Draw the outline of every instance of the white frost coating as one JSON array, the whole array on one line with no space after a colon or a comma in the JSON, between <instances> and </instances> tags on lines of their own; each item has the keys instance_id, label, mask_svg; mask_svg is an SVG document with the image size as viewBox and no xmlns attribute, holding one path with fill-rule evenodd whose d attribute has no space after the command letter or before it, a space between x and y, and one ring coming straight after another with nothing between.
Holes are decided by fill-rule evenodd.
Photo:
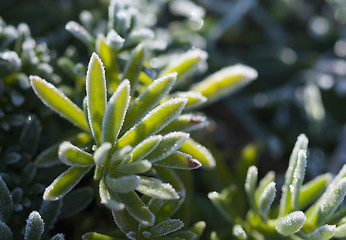
<instances>
[{"instance_id":1,"label":"white frost coating","mask_svg":"<svg viewBox=\"0 0 346 240\"><path fill-rule=\"evenodd\" d=\"M103 166L104 162L106 161L110 151L112 147L112 144L108 142L104 142L106 143L102 143L102 145L96 150L94 154L94 158L95 164L99 166Z\"/></svg>"},{"instance_id":2,"label":"white frost coating","mask_svg":"<svg viewBox=\"0 0 346 240\"><path fill-rule=\"evenodd\" d=\"M307 161L306 150L299 150L298 154L298 158L296 167L294 171L292 184L289 186L291 193L291 201L292 209L294 210L298 210L299 208L299 200L300 190L305 176L305 172Z\"/></svg>"},{"instance_id":3,"label":"white frost coating","mask_svg":"<svg viewBox=\"0 0 346 240\"><path fill-rule=\"evenodd\" d=\"M69 166L79 166L84 167L93 165L92 155L88 153L83 151L77 147L73 145L68 141L64 141L64 142L60 144L58 154L60 161ZM75 157L75 159L71 159L71 156L69 156L69 152L71 154L72 151L73 157Z\"/></svg>"},{"instance_id":4,"label":"white frost coating","mask_svg":"<svg viewBox=\"0 0 346 240\"><path fill-rule=\"evenodd\" d=\"M106 39L106 43L110 48L114 50L118 50L122 48L125 41L114 29L111 29L108 33Z\"/></svg>"},{"instance_id":5,"label":"white frost coating","mask_svg":"<svg viewBox=\"0 0 346 240\"><path fill-rule=\"evenodd\" d=\"M320 206L320 212L318 219L318 223L324 223L325 220L332 215L341 204L343 201L345 197L346 193L346 177L344 177L338 182L332 185L330 190L329 190L327 195L324 197Z\"/></svg>"},{"instance_id":6,"label":"white frost coating","mask_svg":"<svg viewBox=\"0 0 346 240\"><path fill-rule=\"evenodd\" d=\"M171 132L163 137L159 145L156 149L158 151L154 151L151 155L148 156L148 160L152 162L153 163L161 160L165 158L178 150L184 142L188 139L190 135L188 133L182 132ZM174 140L174 144L168 144L168 146L167 147L167 142L169 143Z\"/></svg>"},{"instance_id":7,"label":"white frost coating","mask_svg":"<svg viewBox=\"0 0 346 240\"><path fill-rule=\"evenodd\" d=\"M24 239L27 240L36 239L40 239L41 236L44 230L44 222L40 215L37 211L32 211L34 212L31 212L27 220L26 221L25 232Z\"/></svg>"},{"instance_id":8,"label":"white frost coating","mask_svg":"<svg viewBox=\"0 0 346 240\"><path fill-rule=\"evenodd\" d=\"M260 196L258 202L258 209L260 216L261 214L262 219L266 220L268 213L273 202L275 198L276 193L276 189L275 187L276 183L274 182L270 182L265 188L263 192Z\"/></svg>"},{"instance_id":9,"label":"white frost coating","mask_svg":"<svg viewBox=\"0 0 346 240\"><path fill-rule=\"evenodd\" d=\"M132 41L139 42L145 40L151 40L155 38L155 34L151 29L147 28L139 28L141 29L136 29L131 32L129 37Z\"/></svg>"},{"instance_id":10,"label":"white frost coating","mask_svg":"<svg viewBox=\"0 0 346 240\"><path fill-rule=\"evenodd\" d=\"M151 237L153 238L166 235L179 230L180 229L184 226L184 224L181 220L177 219L169 219L167 220L162 222L154 226L147 230L150 231L152 233Z\"/></svg>"},{"instance_id":11,"label":"white frost coating","mask_svg":"<svg viewBox=\"0 0 346 240\"><path fill-rule=\"evenodd\" d=\"M251 204L253 204L252 207L254 207L254 198L255 189L257 184L258 174L258 170L256 166L250 166L247 173L245 184L245 190L248 196L250 203Z\"/></svg>"},{"instance_id":12,"label":"white frost coating","mask_svg":"<svg viewBox=\"0 0 346 240\"><path fill-rule=\"evenodd\" d=\"M106 93L107 94L106 86L106 82L104 66L101 60L98 55L94 52L93 53L89 62L86 77L86 84L87 104L87 108L89 124L92 134L94 137L96 142L99 142L98 141L95 131L95 127L96 123L93 123L93 119L91 115L92 114L94 113L93 104L93 99L91 99L91 94L93 90L91 87L91 80L93 68L95 61L97 62L101 69L101 76L103 80L102 86L103 98L102 104L104 104L103 108L105 111L107 99ZM98 109L102 106L97 106ZM102 129L99 130L102 131Z\"/></svg>"},{"instance_id":13,"label":"white frost coating","mask_svg":"<svg viewBox=\"0 0 346 240\"><path fill-rule=\"evenodd\" d=\"M108 188L115 192L120 193L127 193L134 190L140 183L141 185L141 180L138 176L132 175L128 175L130 176L125 176L117 178L114 178L106 177L106 183Z\"/></svg>"},{"instance_id":14,"label":"white frost coating","mask_svg":"<svg viewBox=\"0 0 346 240\"><path fill-rule=\"evenodd\" d=\"M276 230L281 234L285 236L288 236L293 234L297 232L301 229L304 224L306 220L306 218L305 214L301 211L296 211L289 214L284 217L280 218L277 222L276 226Z\"/></svg>"},{"instance_id":15,"label":"white frost coating","mask_svg":"<svg viewBox=\"0 0 346 240\"><path fill-rule=\"evenodd\" d=\"M40 84L42 84L47 88L51 90L70 105L74 110L76 112L82 116L84 116L84 115L83 111L66 96L60 91L52 84L48 82L37 76L30 76L30 83L35 93L41 100L44 104L62 117L68 120L75 125L78 126L76 123L73 118L64 114L57 108L45 99L42 95L40 91L36 86L36 81ZM79 126L80 127L85 130L88 130L87 125L86 123L85 126Z\"/></svg>"},{"instance_id":16,"label":"white frost coating","mask_svg":"<svg viewBox=\"0 0 346 240\"><path fill-rule=\"evenodd\" d=\"M70 21L66 24L65 29L68 31L74 36L85 44L86 44L89 48L92 43L92 37L88 31L78 23L74 21Z\"/></svg>"},{"instance_id":17,"label":"white frost coating","mask_svg":"<svg viewBox=\"0 0 346 240\"><path fill-rule=\"evenodd\" d=\"M328 240L333 237L336 232L336 226L334 225L323 225L317 229L312 233L307 235L305 239L310 240Z\"/></svg>"},{"instance_id":18,"label":"white frost coating","mask_svg":"<svg viewBox=\"0 0 346 240\"><path fill-rule=\"evenodd\" d=\"M141 160L144 158L154 150L159 144L162 140L163 139L162 135L156 135L149 137L136 146L131 153L133 157L132 160L133 162ZM143 153L144 149L149 145L151 145L150 149L148 149L144 152Z\"/></svg>"},{"instance_id":19,"label":"white frost coating","mask_svg":"<svg viewBox=\"0 0 346 240\"><path fill-rule=\"evenodd\" d=\"M173 187L173 186L168 183L162 183L159 179L146 177L140 177L141 184L135 188L137 189L136 190L144 194L155 198L164 199L179 199L179 195L178 195Z\"/></svg>"},{"instance_id":20,"label":"white frost coating","mask_svg":"<svg viewBox=\"0 0 346 240\"><path fill-rule=\"evenodd\" d=\"M208 126L209 122L206 116L202 114L195 114L191 113L189 114L185 114L178 116L177 120L180 121L178 120L194 123L187 128L183 130L188 132L204 128L207 126Z\"/></svg>"},{"instance_id":21,"label":"white frost coating","mask_svg":"<svg viewBox=\"0 0 346 240\"><path fill-rule=\"evenodd\" d=\"M244 230L241 225L237 224L235 225L234 226L232 231L233 235L237 237L237 239L244 240L248 239L247 238L247 235L245 231Z\"/></svg>"},{"instance_id":22,"label":"white frost coating","mask_svg":"<svg viewBox=\"0 0 346 240\"><path fill-rule=\"evenodd\" d=\"M335 233L335 235L334 236L339 238L346 237L346 223L340 225L336 228Z\"/></svg>"}]
</instances>

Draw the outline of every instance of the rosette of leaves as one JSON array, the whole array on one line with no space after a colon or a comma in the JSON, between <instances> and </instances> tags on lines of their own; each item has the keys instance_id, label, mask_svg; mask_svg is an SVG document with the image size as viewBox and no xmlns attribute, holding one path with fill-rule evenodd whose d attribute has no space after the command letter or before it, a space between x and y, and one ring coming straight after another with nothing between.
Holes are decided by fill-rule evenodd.
<instances>
[{"instance_id":1,"label":"rosette of leaves","mask_svg":"<svg viewBox=\"0 0 346 240\"><path fill-rule=\"evenodd\" d=\"M258 172L256 166L251 166L248 170L245 185L245 191L249 204L249 209L244 217L237 213L236 206L233 206L236 190L235 185L225 189L220 193L214 192L210 193L209 197L214 205L220 212L233 226L232 234L237 239L294 239L327 240L333 237L342 239L346 237L345 224L345 208L342 204L346 194L346 165L344 165L337 175L333 177L329 174L321 175L310 181L304 184L303 183L307 161L306 156L308 141L307 137L302 134L298 138L290 158L289 166L286 172L279 205L272 206L274 202L276 193L275 175L274 172L270 172L257 183L258 177ZM217 234L213 233L213 240Z\"/></svg>"}]
</instances>

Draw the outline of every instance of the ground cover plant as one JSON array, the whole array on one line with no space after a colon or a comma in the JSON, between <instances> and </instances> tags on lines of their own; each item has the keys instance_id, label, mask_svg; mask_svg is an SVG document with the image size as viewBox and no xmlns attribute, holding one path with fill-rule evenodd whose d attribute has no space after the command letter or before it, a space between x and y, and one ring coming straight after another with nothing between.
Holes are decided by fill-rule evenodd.
<instances>
[{"instance_id":1,"label":"ground cover plant","mask_svg":"<svg viewBox=\"0 0 346 240\"><path fill-rule=\"evenodd\" d=\"M258 1L221 1L158 0L48 1L13 1L0 2L0 239L92 239L342 239L346 238L344 197L346 193L343 129L344 116L330 111L342 101L341 79L345 74L343 22L344 7L341 1L315 4L298 1L291 5L284 1L262 3ZM307 23L311 32L287 27L287 20L291 16L296 26ZM317 53L306 53L298 35L309 36L307 41ZM263 121L261 112L274 111L278 121ZM285 154L292 146L294 139L301 131L291 155ZM273 83L271 78L279 76L285 83ZM269 68L263 67L268 59L274 64ZM265 55L260 47L267 44ZM335 91L329 86L327 82L335 84ZM296 104L303 113L297 114ZM290 81L294 75L300 81ZM245 38L238 37L245 31ZM264 43L265 35L270 40Z\"/></svg>"}]
</instances>

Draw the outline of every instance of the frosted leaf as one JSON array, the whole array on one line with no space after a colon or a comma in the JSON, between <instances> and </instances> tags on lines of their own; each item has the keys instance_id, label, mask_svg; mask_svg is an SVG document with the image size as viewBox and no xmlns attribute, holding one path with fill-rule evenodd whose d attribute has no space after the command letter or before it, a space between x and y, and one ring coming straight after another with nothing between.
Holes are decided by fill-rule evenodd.
<instances>
[{"instance_id":1,"label":"frosted leaf","mask_svg":"<svg viewBox=\"0 0 346 240\"><path fill-rule=\"evenodd\" d=\"M144 158L154 150L159 144L162 140L163 139L161 135L154 135L156 136L152 136L144 140L133 149L131 153L133 162L141 160Z\"/></svg>"},{"instance_id":2,"label":"frosted leaf","mask_svg":"<svg viewBox=\"0 0 346 240\"><path fill-rule=\"evenodd\" d=\"M206 127L209 123L209 122L204 114L194 114L190 113L192 114L183 114L179 116L163 129L159 133L163 134L175 131L189 132L201 129Z\"/></svg>"},{"instance_id":3,"label":"frosted leaf","mask_svg":"<svg viewBox=\"0 0 346 240\"><path fill-rule=\"evenodd\" d=\"M155 162L154 165L170 168L181 169L189 170L196 169L202 166L202 165L198 160L194 159L191 155L178 151L177 151L162 160Z\"/></svg>"},{"instance_id":4,"label":"frosted leaf","mask_svg":"<svg viewBox=\"0 0 346 240\"><path fill-rule=\"evenodd\" d=\"M6 185L1 176L0 177L0 221L4 221L4 222L8 220L12 214L13 208L13 204L12 197Z\"/></svg>"},{"instance_id":5,"label":"frosted leaf","mask_svg":"<svg viewBox=\"0 0 346 240\"><path fill-rule=\"evenodd\" d=\"M247 235L245 231L244 230L241 225L237 224L235 225L234 226L232 232L234 236L238 239L242 240L246 240L247 239Z\"/></svg>"},{"instance_id":6,"label":"frosted leaf","mask_svg":"<svg viewBox=\"0 0 346 240\"><path fill-rule=\"evenodd\" d=\"M120 211L124 209L124 204L121 203L116 200L115 200L113 196L111 196L110 192L109 192L104 179L102 179L99 184L99 194L101 201L101 203L105 205L110 209L117 211Z\"/></svg>"},{"instance_id":7,"label":"frosted leaf","mask_svg":"<svg viewBox=\"0 0 346 240\"><path fill-rule=\"evenodd\" d=\"M118 171L125 174L137 174L144 173L150 170L152 166L152 164L150 161L146 160L139 160L139 161L122 164L119 164L117 168Z\"/></svg>"},{"instance_id":8,"label":"frosted leaf","mask_svg":"<svg viewBox=\"0 0 346 240\"><path fill-rule=\"evenodd\" d=\"M94 232L87 232L89 233L85 233L82 237L83 240L115 240L115 238L105 235Z\"/></svg>"},{"instance_id":9,"label":"frosted leaf","mask_svg":"<svg viewBox=\"0 0 346 240\"><path fill-rule=\"evenodd\" d=\"M54 235L50 240L65 240L65 238L64 234L59 233L59 234Z\"/></svg>"},{"instance_id":10,"label":"frosted leaf","mask_svg":"<svg viewBox=\"0 0 346 240\"><path fill-rule=\"evenodd\" d=\"M299 150L298 154L298 158L296 167L294 171L293 178L292 182L290 186L291 196L291 200L292 210L298 210L299 208L299 201L300 191L305 175L305 171L307 162L306 158L307 158L305 150Z\"/></svg>"},{"instance_id":11,"label":"frosted leaf","mask_svg":"<svg viewBox=\"0 0 346 240\"><path fill-rule=\"evenodd\" d=\"M117 32L112 29L108 32L106 39L106 44L113 50L118 50L122 48L125 41Z\"/></svg>"},{"instance_id":12,"label":"frosted leaf","mask_svg":"<svg viewBox=\"0 0 346 240\"><path fill-rule=\"evenodd\" d=\"M181 220L177 219L170 219L165 221L164 221L148 229L147 231L151 233L151 237L155 237L164 236L171 233L176 231L180 229L184 226L184 224Z\"/></svg>"},{"instance_id":13,"label":"frosted leaf","mask_svg":"<svg viewBox=\"0 0 346 240\"><path fill-rule=\"evenodd\" d=\"M89 50L93 49L93 45L94 39L86 29L78 23L74 21L70 21L66 24L65 29L68 31L79 40L84 43Z\"/></svg>"},{"instance_id":14,"label":"frosted leaf","mask_svg":"<svg viewBox=\"0 0 346 240\"><path fill-rule=\"evenodd\" d=\"M258 175L258 171L257 167L253 166L250 166L247 173L245 184L245 191L247 195L248 199L248 200L252 208L255 209L255 191L257 183Z\"/></svg>"},{"instance_id":15,"label":"frosted leaf","mask_svg":"<svg viewBox=\"0 0 346 240\"><path fill-rule=\"evenodd\" d=\"M309 234L303 239L310 240L328 240L332 238L336 232L336 226L334 225L325 225L320 227L310 234Z\"/></svg>"},{"instance_id":16,"label":"frosted leaf","mask_svg":"<svg viewBox=\"0 0 346 240\"><path fill-rule=\"evenodd\" d=\"M126 193L134 190L137 186L141 184L141 180L138 176L132 175L128 175L130 176L124 176L116 178L112 178L108 176L106 178L106 184L109 189L117 193Z\"/></svg>"},{"instance_id":17,"label":"frosted leaf","mask_svg":"<svg viewBox=\"0 0 346 240\"><path fill-rule=\"evenodd\" d=\"M5 223L0 220L0 235L2 240L13 240L13 234L10 229Z\"/></svg>"},{"instance_id":18,"label":"frosted leaf","mask_svg":"<svg viewBox=\"0 0 346 240\"><path fill-rule=\"evenodd\" d=\"M137 43L141 42L145 40L151 40L155 38L155 33L151 29L143 27L144 28L135 29L130 33L129 38L131 42Z\"/></svg>"},{"instance_id":19,"label":"frosted leaf","mask_svg":"<svg viewBox=\"0 0 346 240\"><path fill-rule=\"evenodd\" d=\"M136 190L144 194L154 198L165 199L179 199L179 196L171 185L167 183L163 183L158 179L141 176L140 179L141 183L140 185L136 187Z\"/></svg>"},{"instance_id":20,"label":"frosted leaf","mask_svg":"<svg viewBox=\"0 0 346 240\"><path fill-rule=\"evenodd\" d=\"M337 227L335 231L335 235L334 236L339 238L346 237L346 223L342 224L338 226Z\"/></svg>"},{"instance_id":21,"label":"frosted leaf","mask_svg":"<svg viewBox=\"0 0 346 240\"><path fill-rule=\"evenodd\" d=\"M259 197L257 209L259 214L264 222L266 222L267 216L271 206L275 198L276 193L275 182L270 182L265 188L263 192Z\"/></svg>"},{"instance_id":22,"label":"frosted leaf","mask_svg":"<svg viewBox=\"0 0 346 240\"><path fill-rule=\"evenodd\" d=\"M32 212L31 212L26 222L24 239L27 240L39 240L44 230L44 222L41 217L39 213L35 211L34 211Z\"/></svg>"},{"instance_id":23,"label":"frosted leaf","mask_svg":"<svg viewBox=\"0 0 346 240\"><path fill-rule=\"evenodd\" d=\"M188 98L188 101L184 110L190 110L195 108L201 105L206 102L207 102L207 98L200 93L201 92L192 91L189 91L185 92L176 92L170 96L173 97L184 97Z\"/></svg>"},{"instance_id":24,"label":"frosted leaf","mask_svg":"<svg viewBox=\"0 0 346 240\"><path fill-rule=\"evenodd\" d=\"M92 155L84 151L73 145L69 142L68 141L64 141L64 142L60 144L59 149L58 155L60 160L67 165L72 166L81 166L79 167L93 166L94 164L94 160Z\"/></svg>"},{"instance_id":25,"label":"frosted leaf","mask_svg":"<svg viewBox=\"0 0 346 240\"><path fill-rule=\"evenodd\" d=\"M108 158L109 153L112 147L112 144L108 142L104 142L106 143L102 143L100 147L94 152L94 158L95 164L99 166L103 166L105 162Z\"/></svg>"},{"instance_id":26,"label":"frosted leaf","mask_svg":"<svg viewBox=\"0 0 346 240\"><path fill-rule=\"evenodd\" d=\"M306 218L303 212L301 211L295 211L279 219L278 220L276 226L276 230L281 234L285 236L289 236L297 232L301 229L304 224L306 220Z\"/></svg>"}]
</instances>

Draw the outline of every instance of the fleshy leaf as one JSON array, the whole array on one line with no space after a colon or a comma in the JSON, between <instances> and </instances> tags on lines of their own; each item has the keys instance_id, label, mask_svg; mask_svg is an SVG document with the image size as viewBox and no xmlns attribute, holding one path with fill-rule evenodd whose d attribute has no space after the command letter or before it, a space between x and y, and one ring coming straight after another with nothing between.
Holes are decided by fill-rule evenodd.
<instances>
[{"instance_id":1,"label":"fleshy leaf","mask_svg":"<svg viewBox=\"0 0 346 240\"><path fill-rule=\"evenodd\" d=\"M151 236L149 237L155 237L164 236L171 233L176 231L180 229L184 226L184 224L181 220L177 219L169 219L156 225L146 230L151 233Z\"/></svg>"},{"instance_id":2,"label":"fleshy leaf","mask_svg":"<svg viewBox=\"0 0 346 240\"><path fill-rule=\"evenodd\" d=\"M138 80L139 75L143 66L143 64L147 54L146 55L147 50L145 45L144 44L140 44L132 51L131 56L127 62L122 79L124 80L125 79L129 80L131 87L131 95L133 95L136 90L136 88Z\"/></svg>"},{"instance_id":3,"label":"fleshy leaf","mask_svg":"<svg viewBox=\"0 0 346 240\"><path fill-rule=\"evenodd\" d=\"M118 87L110 99L107 105L104 116L102 126L102 142L108 142L114 144L117 138L123 123L128 106L130 99L130 84L128 80L124 80Z\"/></svg>"},{"instance_id":4,"label":"fleshy leaf","mask_svg":"<svg viewBox=\"0 0 346 240\"><path fill-rule=\"evenodd\" d=\"M138 123L124 134L119 140L116 145L116 148L121 148L127 145L133 146L137 144L147 137L154 135L176 118L181 112L185 105L187 100L183 98L175 98L177 99L172 99L165 102L161 104L150 112Z\"/></svg>"},{"instance_id":5,"label":"fleshy leaf","mask_svg":"<svg viewBox=\"0 0 346 240\"><path fill-rule=\"evenodd\" d=\"M245 231L242 227L241 225L238 224L234 225L234 226L232 230L233 235L238 239L241 240L245 240L247 239L247 235Z\"/></svg>"},{"instance_id":6,"label":"fleshy leaf","mask_svg":"<svg viewBox=\"0 0 346 240\"><path fill-rule=\"evenodd\" d=\"M261 196L264 190L269 183L274 181L275 179L275 172L271 171L270 171L261 179L255 192L255 206L259 205L258 204L259 197Z\"/></svg>"},{"instance_id":7,"label":"fleshy leaf","mask_svg":"<svg viewBox=\"0 0 346 240\"><path fill-rule=\"evenodd\" d=\"M341 238L345 238L346 236L346 223L343 224L336 227L338 228L336 228L334 237Z\"/></svg>"},{"instance_id":8,"label":"fleshy leaf","mask_svg":"<svg viewBox=\"0 0 346 240\"><path fill-rule=\"evenodd\" d=\"M135 188L135 189L143 194L144 194L154 198L165 199L179 199L179 196L171 185L167 183L162 183L159 179L141 176L140 178L141 184Z\"/></svg>"},{"instance_id":9,"label":"fleshy leaf","mask_svg":"<svg viewBox=\"0 0 346 240\"><path fill-rule=\"evenodd\" d=\"M13 235L10 229L5 223L0 220L0 235L3 240L13 240Z\"/></svg>"},{"instance_id":10,"label":"fleshy leaf","mask_svg":"<svg viewBox=\"0 0 346 240\"><path fill-rule=\"evenodd\" d=\"M106 183L108 188L113 191L117 193L127 193L134 190L137 186L141 184L141 181L139 177L134 175L128 175L130 176L126 176L115 178L111 178L107 176L106 179Z\"/></svg>"},{"instance_id":11,"label":"fleshy leaf","mask_svg":"<svg viewBox=\"0 0 346 240\"><path fill-rule=\"evenodd\" d=\"M317 229L312 233L304 237L304 239L309 240L327 240L331 239L336 232L336 226L334 225L323 225Z\"/></svg>"},{"instance_id":12,"label":"fleshy leaf","mask_svg":"<svg viewBox=\"0 0 346 240\"><path fill-rule=\"evenodd\" d=\"M121 203L117 201L113 195L109 192L105 182L105 180L104 178L100 181L99 186L99 194L101 201L101 203L105 205L110 209L116 211L120 211L124 209L124 204Z\"/></svg>"},{"instance_id":13,"label":"fleshy leaf","mask_svg":"<svg viewBox=\"0 0 346 240\"><path fill-rule=\"evenodd\" d=\"M292 210L298 210L299 208L299 202L300 190L304 179L305 173L306 163L307 165L306 158L307 158L305 150L299 150L298 155L297 163L296 167L294 171L292 182L290 186L291 196L291 200Z\"/></svg>"},{"instance_id":14,"label":"fleshy leaf","mask_svg":"<svg viewBox=\"0 0 346 240\"><path fill-rule=\"evenodd\" d=\"M25 234L24 239L27 240L39 240L44 230L44 222L41 217L39 213L35 211L34 211L32 212L31 212L26 222L25 230Z\"/></svg>"},{"instance_id":15,"label":"fleshy leaf","mask_svg":"<svg viewBox=\"0 0 346 240\"><path fill-rule=\"evenodd\" d=\"M94 40L90 33L82 26L78 23L74 21L70 21L66 24L65 29L68 31L74 36L78 39L85 44L89 51L93 50Z\"/></svg>"},{"instance_id":16,"label":"fleshy leaf","mask_svg":"<svg viewBox=\"0 0 346 240\"><path fill-rule=\"evenodd\" d=\"M248 200L252 209L255 209L255 190L257 185L258 175L258 171L257 167L253 166L251 166L248 170L246 179L245 184L245 191L247 195Z\"/></svg>"},{"instance_id":17,"label":"fleshy leaf","mask_svg":"<svg viewBox=\"0 0 346 240\"><path fill-rule=\"evenodd\" d=\"M190 232L191 231L196 234L196 238L193 239L199 239L202 235L206 226L206 223L204 221L200 221L196 223L190 228Z\"/></svg>"},{"instance_id":18,"label":"fleshy leaf","mask_svg":"<svg viewBox=\"0 0 346 240\"><path fill-rule=\"evenodd\" d=\"M163 129L160 132L160 134L166 134L170 132L177 131L188 132L201 129L207 126L209 122L205 116L201 114L184 114L179 116Z\"/></svg>"},{"instance_id":19,"label":"fleshy leaf","mask_svg":"<svg viewBox=\"0 0 346 240\"><path fill-rule=\"evenodd\" d=\"M183 152L190 155L195 159L199 161L202 165L202 167L209 168L214 168L215 166L215 160L214 158L207 148L201 145L192 139L188 138L179 149L179 151Z\"/></svg>"},{"instance_id":20,"label":"fleshy leaf","mask_svg":"<svg viewBox=\"0 0 346 240\"><path fill-rule=\"evenodd\" d=\"M162 98L168 93L174 84L176 79L176 74L169 74L153 81L137 98L133 100L128 109L122 131L121 132L123 133L135 124L157 105Z\"/></svg>"},{"instance_id":21,"label":"fleshy leaf","mask_svg":"<svg viewBox=\"0 0 346 240\"><path fill-rule=\"evenodd\" d=\"M10 217L12 215L13 207L13 203L11 195L8 188L7 187L1 176L0 177L0 221L6 222Z\"/></svg>"},{"instance_id":22,"label":"fleshy leaf","mask_svg":"<svg viewBox=\"0 0 346 240\"><path fill-rule=\"evenodd\" d=\"M98 145L102 143L102 123L105 112L106 106L106 93L107 95L106 88L106 83L104 67L102 62L95 52L93 53L89 62L86 78L87 105L88 113L88 117L91 131L95 141Z\"/></svg>"},{"instance_id":23,"label":"fleshy leaf","mask_svg":"<svg viewBox=\"0 0 346 240\"><path fill-rule=\"evenodd\" d=\"M65 240L65 238L64 234L59 233L59 234L54 235L50 240Z\"/></svg>"},{"instance_id":24,"label":"fleshy leaf","mask_svg":"<svg viewBox=\"0 0 346 240\"><path fill-rule=\"evenodd\" d=\"M188 133L180 132L171 132L163 137L159 144L154 151L153 151L145 158L153 163L157 162L167 157L173 153L180 148L183 143L189 138L189 134Z\"/></svg>"},{"instance_id":25,"label":"fleshy leaf","mask_svg":"<svg viewBox=\"0 0 346 240\"><path fill-rule=\"evenodd\" d=\"M295 211L279 219L276 225L276 230L281 234L285 236L289 236L295 233L301 229L304 224L306 220L306 218L303 212L301 211Z\"/></svg>"},{"instance_id":26,"label":"fleshy leaf","mask_svg":"<svg viewBox=\"0 0 346 240\"><path fill-rule=\"evenodd\" d=\"M185 78L193 72L200 62L205 62L208 56L206 52L200 49L193 49L179 56L173 61L162 71L161 75L165 75L166 74L175 72L179 75L177 77L177 81L176 85L181 84Z\"/></svg>"},{"instance_id":27,"label":"fleshy leaf","mask_svg":"<svg viewBox=\"0 0 346 240\"><path fill-rule=\"evenodd\" d=\"M96 165L99 166L103 166L108 157L110 151L112 147L111 143L107 142L103 142L100 147L94 152L94 158L93 156Z\"/></svg>"},{"instance_id":28,"label":"fleshy leaf","mask_svg":"<svg viewBox=\"0 0 346 240\"><path fill-rule=\"evenodd\" d=\"M123 203L124 203L126 209L132 217L133 217L141 224L145 226L151 226L154 224L155 220L155 216L151 213L149 209L134 191L127 193L117 193L117 196L119 200Z\"/></svg>"},{"instance_id":29,"label":"fleshy leaf","mask_svg":"<svg viewBox=\"0 0 346 240\"><path fill-rule=\"evenodd\" d=\"M82 129L86 131L90 131L84 115L83 111L68 98L54 86L50 83L49 83L37 76L30 76L31 84L32 87L37 96L41 99L42 102L50 108L61 116Z\"/></svg>"},{"instance_id":30,"label":"fleshy leaf","mask_svg":"<svg viewBox=\"0 0 346 240\"><path fill-rule=\"evenodd\" d=\"M194 91L200 92L204 96L208 98L207 102L210 103L216 101L225 96L233 92L247 84L253 80L257 78L258 74L256 70L250 67L243 65L236 65L224 68L213 74L207 77L207 78L196 84L190 88Z\"/></svg>"},{"instance_id":31,"label":"fleshy leaf","mask_svg":"<svg viewBox=\"0 0 346 240\"><path fill-rule=\"evenodd\" d=\"M201 163L197 160L191 157L191 155L181 152L178 151L161 160L156 162L155 161L154 165L171 168L182 169L189 170L196 169L200 167L201 167Z\"/></svg>"},{"instance_id":32,"label":"fleshy leaf","mask_svg":"<svg viewBox=\"0 0 346 240\"><path fill-rule=\"evenodd\" d=\"M130 161L135 162L141 160L147 156L149 154L158 146L162 139L162 136L160 135L156 135L148 138L143 141L134 148L131 153L132 157L132 160Z\"/></svg>"},{"instance_id":33,"label":"fleshy leaf","mask_svg":"<svg viewBox=\"0 0 346 240\"><path fill-rule=\"evenodd\" d=\"M82 237L83 240L115 240L115 238L105 235L94 232L87 232L89 233L85 233Z\"/></svg>"},{"instance_id":34,"label":"fleshy leaf","mask_svg":"<svg viewBox=\"0 0 346 240\"><path fill-rule=\"evenodd\" d=\"M90 167L82 167L74 166L72 167L71 167L56 178L51 185L47 187L44 193L43 198L46 200L54 201L60 199L74 187L84 176L90 169Z\"/></svg>"},{"instance_id":35,"label":"fleshy leaf","mask_svg":"<svg viewBox=\"0 0 346 240\"><path fill-rule=\"evenodd\" d=\"M94 160L92 155L84 151L73 145L70 142L66 141L62 143L61 143L59 147L59 152L58 154L61 161L67 165L72 166L86 167L95 165L94 164Z\"/></svg>"},{"instance_id":36,"label":"fleshy leaf","mask_svg":"<svg viewBox=\"0 0 346 240\"><path fill-rule=\"evenodd\" d=\"M188 92L175 92L175 93L170 95L169 97L185 97L189 100L188 101L184 110L189 110L194 109L201 105L207 101L207 98L203 96L200 92L190 91L186 91Z\"/></svg>"},{"instance_id":37,"label":"fleshy leaf","mask_svg":"<svg viewBox=\"0 0 346 240\"><path fill-rule=\"evenodd\" d=\"M304 208L305 207L309 204L322 192L325 187L327 183L331 178L331 174L325 174L317 177L302 186L301 189L299 197L299 204L300 208Z\"/></svg>"},{"instance_id":38,"label":"fleshy leaf","mask_svg":"<svg viewBox=\"0 0 346 240\"><path fill-rule=\"evenodd\" d=\"M146 172L150 170L152 166L152 164L150 161L146 160L139 160L139 161L127 163L125 164L119 164L117 168L118 171L125 174L137 174Z\"/></svg>"},{"instance_id":39,"label":"fleshy leaf","mask_svg":"<svg viewBox=\"0 0 346 240\"><path fill-rule=\"evenodd\" d=\"M260 196L258 202L257 210L262 219L262 221L266 222L268 213L273 202L275 198L276 190L275 186L275 182L270 182L265 188L263 192Z\"/></svg>"}]
</instances>

